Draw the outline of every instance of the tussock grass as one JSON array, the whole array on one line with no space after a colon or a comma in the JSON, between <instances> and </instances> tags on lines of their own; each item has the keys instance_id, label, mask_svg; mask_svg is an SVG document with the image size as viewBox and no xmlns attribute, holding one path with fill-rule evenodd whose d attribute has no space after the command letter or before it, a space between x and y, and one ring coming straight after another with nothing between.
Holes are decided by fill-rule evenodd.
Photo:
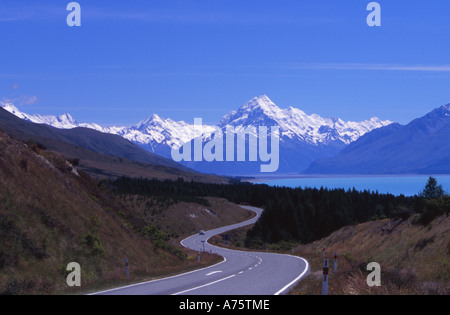
<instances>
[{"instance_id":1,"label":"tussock grass","mask_svg":"<svg viewBox=\"0 0 450 315\"><path fill-rule=\"evenodd\" d=\"M148 234L144 233L147 222L135 212L131 210L112 193L87 174L74 167L72 163L61 156L36 145L26 145L0 132L0 294L77 294L105 288L118 284L127 284L194 269L199 266L197 260L189 258L195 254L170 241L157 227ZM68 288L66 282L67 275L66 266L71 262L78 262L81 266L81 277L82 287L78 289ZM218 256L210 255L201 260L201 267L222 260ZM124 264L125 258L128 258L130 267L130 281L126 280Z\"/></svg>"},{"instance_id":2,"label":"tussock grass","mask_svg":"<svg viewBox=\"0 0 450 315\"><path fill-rule=\"evenodd\" d=\"M450 294L450 254L448 248L450 241L450 218L444 215L434 220L429 226L425 226L413 224L417 218L371 221L363 224L344 227L325 238L307 245L300 245L296 247L296 254L308 259L312 270L311 274L305 279L293 290L291 294L321 294L321 289L323 258L322 252L325 248L325 257L330 260L329 295L412 295L435 294ZM370 271L366 270L368 262L378 262L381 266L381 287L369 287L366 281ZM338 251L338 273L333 273L333 253Z\"/></svg>"}]
</instances>

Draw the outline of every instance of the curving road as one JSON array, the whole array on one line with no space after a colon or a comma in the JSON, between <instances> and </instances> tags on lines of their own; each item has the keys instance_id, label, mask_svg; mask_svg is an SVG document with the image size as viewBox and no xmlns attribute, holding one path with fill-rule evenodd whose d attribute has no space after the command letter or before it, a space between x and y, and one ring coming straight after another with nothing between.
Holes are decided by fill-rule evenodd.
<instances>
[{"instance_id":1,"label":"curving road","mask_svg":"<svg viewBox=\"0 0 450 315\"><path fill-rule=\"evenodd\" d=\"M285 293L309 272L309 263L304 259L296 256L257 252L237 251L210 245L207 241L212 237L234 229L254 224L262 214L262 209L252 207L242 206L243 208L256 212L256 217L244 222L208 231L203 235L195 235L185 239L181 243L184 247L198 251L207 250L205 251L216 253L224 258L223 262L209 267L176 276L95 293L99 295L279 295Z\"/></svg>"}]
</instances>

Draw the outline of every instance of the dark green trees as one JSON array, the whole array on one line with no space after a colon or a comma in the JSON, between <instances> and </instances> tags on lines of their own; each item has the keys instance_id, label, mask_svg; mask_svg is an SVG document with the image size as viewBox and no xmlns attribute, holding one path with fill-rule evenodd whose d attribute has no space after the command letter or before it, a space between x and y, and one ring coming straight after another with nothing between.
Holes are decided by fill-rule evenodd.
<instances>
[{"instance_id":1,"label":"dark green trees","mask_svg":"<svg viewBox=\"0 0 450 315\"><path fill-rule=\"evenodd\" d=\"M421 204L418 208L420 215L418 219L418 222L423 225L427 225L433 220L439 216L445 213L449 214L450 210L450 199L448 195L446 195L442 186L438 184L437 180L433 177L429 177L428 181L423 191L421 192L420 197L425 199L417 202Z\"/></svg>"},{"instance_id":2,"label":"dark green trees","mask_svg":"<svg viewBox=\"0 0 450 315\"><path fill-rule=\"evenodd\" d=\"M430 176L424 190L421 192L420 196L428 200L441 198L444 197L445 193L443 188L442 185L438 185L436 178Z\"/></svg>"},{"instance_id":3,"label":"dark green trees","mask_svg":"<svg viewBox=\"0 0 450 315\"><path fill-rule=\"evenodd\" d=\"M143 179L120 178L112 183L118 194L143 194L178 201L202 202L206 196L224 198L238 204L246 204L263 208L265 210L260 219L248 233L246 243L247 247L257 247L269 243L292 241L307 243L321 238L344 226L386 217L396 217L400 213L412 213L415 198L402 196L396 196L385 194L379 194L375 192L338 189L331 190L323 188L319 189L308 189L280 187L270 187L266 185L253 185L248 183L223 185L178 181L162 181Z\"/></svg>"}]
</instances>

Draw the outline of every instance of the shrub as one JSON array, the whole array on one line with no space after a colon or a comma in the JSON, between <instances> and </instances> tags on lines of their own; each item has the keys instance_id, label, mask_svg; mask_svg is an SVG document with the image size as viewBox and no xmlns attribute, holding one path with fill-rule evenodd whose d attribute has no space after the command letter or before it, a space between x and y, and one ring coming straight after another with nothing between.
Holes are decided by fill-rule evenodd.
<instances>
[{"instance_id":1,"label":"shrub","mask_svg":"<svg viewBox=\"0 0 450 315\"><path fill-rule=\"evenodd\" d=\"M403 207L399 207L393 214L393 217L396 219L401 219L404 221L408 219L412 216L414 212L411 210L407 208Z\"/></svg>"},{"instance_id":2,"label":"shrub","mask_svg":"<svg viewBox=\"0 0 450 315\"><path fill-rule=\"evenodd\" d=\"M89 249L92 256L100 256L104 254L105 252L104 248L101 246L100 241L98 237L91 234L87 234L84 238L85 243L88 248Z\"/></svg>"},{"instance_id":3,"label":"shrub","mask_svg":"<svg viewBox=\"0 0 450 315\"><path fill-rule=\"evenodd\" d=\"M35 286L35 282L32 280L11 280L6 287L3 292L1 291L0 290L0 295L15 295L26 294L30 292Z\"/></svg>"},{"instance_id":4,"label":"shrub","mask_svg":"<svg viewBox=\"0 0 450 315\"><path fill-rule=\"evenodd\" d=\"M434 242L435 238L435 236L428 238L423 238L418 241L415 246L414 251L418 251L423 249L429 244Z\"/></svg>"},{"instance_id":5,"label":"shrub","mask_svg":"<svg viewBox=\"0 0 450 315\"><path fill-rule=\"evenodd\" d=\"M76 158L68 161L74 166L79 166L80 162L80 159Z\"/></svg>"},{"instance_id":6,"label":"shrub","mask_svg":"<svg viewBox=\"0 0 450 315\"><path fill-rule=\"evenodd\" d=\"M28 162L26 160L22 159L19 163L20 168L24 171L28 171Z\"/></svg>"},{"instance_id":7,"label":"shrub","mask_svg":"<svg viewBox=\"0 0 450 315\"><path fill-rule=\"evenodd\" d=\"M419 223L426 226L430 223L436 218L444 213L443 200L441 199L430 199L432 200L427 200L424 208L420 214L420 216L418 220Z\"/></svg>"},{"instance_id":8,"label":"shrub","mask_svg":"<svg viewBox=\"0 0 450 315\"><path fill-rule=\"evenodd\" d=\"M94 256L103 256L105 254L105 250L104 249L100 244L101 243L96 242L93 247L91 253Z\"/></svg>"},{"instance_id":9,"label":"shrub","mask_svg":"<svg viewBox=\"0 0 450 315\"><path fill-rule=\"evenodd\" d=\"M34 151L37 153L39 153L40 150L47 150L47 147L44 145L40 143L35 142L35 141L31 139L29 140L28 140L26 144Z\"/></svg>"},{"instance_id":10,"label":"shrub","mask_svg":"<svg viewBox=\"0 0 450 315\"><path fill-rule=\"evenodd\" d=\"M168 240L168 237L164 232L157 228L155 224L151 223L150 223L143 228L143 235L148 239L152 241L164 241L164 242Z\"/></svg>"}]
</instances>

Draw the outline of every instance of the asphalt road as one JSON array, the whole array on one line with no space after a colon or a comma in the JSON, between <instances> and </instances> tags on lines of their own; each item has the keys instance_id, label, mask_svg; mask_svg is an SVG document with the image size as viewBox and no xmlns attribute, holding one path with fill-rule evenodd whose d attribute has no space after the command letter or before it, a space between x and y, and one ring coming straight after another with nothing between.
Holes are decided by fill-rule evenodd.
<instances>
[{"instance_id":1,"label":"asphalt road","mask_svg":"<svg viewBox=\"0 0 450 315\"><path fill-rule=\"evenodd\" d=\"M279 295L285 293L303 277L309 272L309 263L304 259L296 256L276 254L264 252L252 252L231 250L210 245L207 241L214 236L238 228L253 224L257 221L262 212L262 209L251 207L241 206L244 208L256 212L257 216L250 220L240 223L208 231L203 235L197 234L185 239L181 242L183 246L193 250L217 253L224 258L223 262L213 266L176 276L114 289L97 293L97 295Z\"/></svg>"}]
</instances>

